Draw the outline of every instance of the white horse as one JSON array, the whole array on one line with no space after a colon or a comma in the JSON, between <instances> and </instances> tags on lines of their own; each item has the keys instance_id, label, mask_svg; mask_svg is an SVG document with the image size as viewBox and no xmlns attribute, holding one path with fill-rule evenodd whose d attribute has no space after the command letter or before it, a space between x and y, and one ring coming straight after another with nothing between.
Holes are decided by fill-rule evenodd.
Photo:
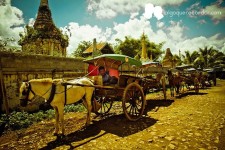
<instances>
[{"instance_id":1,"label":"white horse","mask_svg":"<svg viewBox=\"0 0 225 150\"><path fill-rule=\"evenodd\" d=\"M91 111L92 107L91 102L92 96L94 89L94 87L92 87L93 83L87 78L80 78L78 79L70 80L69 83L75 84L86 85L88 86L67 85L66 88L62 84L62 80L60 79L54 79L56 80L48 79L35 79L31 80L28 82L23 82L20 88L20 97L21 95L20 102L21 106L26 106L28 101L31 102L35 99L35 95L41 96L42 97L49 101L50 105L54 108L55 112L55 129L54 134L58 134L60 125L60 122L63 136L65 131L64 126L64 105L69 104L75 103L83 98L84 105L86 106L87 110L87 116L86 125L89 125L91 120Z\"/></svg>"}]
</instances>

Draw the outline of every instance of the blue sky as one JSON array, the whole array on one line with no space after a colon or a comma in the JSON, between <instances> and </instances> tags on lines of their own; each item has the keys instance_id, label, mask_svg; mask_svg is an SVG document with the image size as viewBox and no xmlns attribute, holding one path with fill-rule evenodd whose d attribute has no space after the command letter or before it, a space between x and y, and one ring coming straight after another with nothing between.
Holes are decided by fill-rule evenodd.
<instances>
[{"instance_id":1,"label":"blue sky","mask_svg":"<svg viewBox=\"0 0 225 150\"><path fill-rule=\"evenodd\" d=\"M116 38L124 39L125 36L130 36L134 38L139 38L143 32L148 36L149 40L158 43L165 42L163 49L165 49L169 47L173 53L178 53L179 49L183 52L186 50L190 50L190 51L198 49L199 47L212 46L217 49L225 52L225 2L222 0L213 1L199 0L144 0L85 0L49 0L49 5L55 25L65 33L70 29L70 43L67 49L69 54L74 51L82 40L91 41L96 38L97 42L104 41L114 44ZM19 38L19 33L24 31L23 27L27 24L32 25L35 20L40 2L40 0L0 0L0 39L8 37L12 37L18 40Z\"/></svg>"}]
</instances>

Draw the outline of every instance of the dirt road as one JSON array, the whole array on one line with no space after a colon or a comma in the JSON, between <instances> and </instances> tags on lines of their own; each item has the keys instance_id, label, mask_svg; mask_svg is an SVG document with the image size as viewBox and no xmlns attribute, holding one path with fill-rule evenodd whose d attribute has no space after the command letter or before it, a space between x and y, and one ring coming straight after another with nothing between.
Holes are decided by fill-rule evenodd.
<instances>
[{"instance_id":1,"label":"dirt road","mask_svg":"<svg viewBox=\"0 0 225 150\"><path fill-rule=\"evenodd\" d=\"M153 94L148 95L147 105L146 107L145 116L137 122L132 122L127 120L122 113L121 104L119 103L113 106L112 113L104 118L96 118L88 128L81 128L85 125L86 113L69 113L65 115L66 137L59 137L53 136L54 124L53 126L54 120L41 122L33 125L29 128L16 131L8 131L0 137L0 149L73 149L103 149L111 150L128 149L160 150L163 149L178 149L182 150L187 149L196 150L213 149L225 149L225 126L225 81L219 81L217 86L202 90L201 89L198 95L195 94L191 91L185 93L178 97L174 98L169 97L169 100L162 100L163 97L161 93Z\"/></svg>"}]
</instances>

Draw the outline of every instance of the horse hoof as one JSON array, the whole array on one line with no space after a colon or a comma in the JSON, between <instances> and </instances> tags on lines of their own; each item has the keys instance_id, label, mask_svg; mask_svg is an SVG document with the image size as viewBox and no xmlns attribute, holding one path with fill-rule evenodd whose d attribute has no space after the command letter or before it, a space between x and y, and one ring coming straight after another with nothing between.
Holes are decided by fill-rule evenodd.
<instances>
[{"instance_id":1,"label":"horse hoof","mask_svg":"<svg viewBox=\"0 0 225 150\"><path fill-rule=\"evenodd\" d=\"M54 132L53 135L55 136L59 136L57 135L59 134Z\"/></svg>"},{"instance_id":2,"label":"horse hoof","mask_svg":"<svg viewBox=\"0 0 225 150\"><path fill-rule=\"evenodd\" d=\"M65 138L65 135L63 134L58 134L57 137L58 138L63 139L61 138Z\"/></svg>"}]
</instances>

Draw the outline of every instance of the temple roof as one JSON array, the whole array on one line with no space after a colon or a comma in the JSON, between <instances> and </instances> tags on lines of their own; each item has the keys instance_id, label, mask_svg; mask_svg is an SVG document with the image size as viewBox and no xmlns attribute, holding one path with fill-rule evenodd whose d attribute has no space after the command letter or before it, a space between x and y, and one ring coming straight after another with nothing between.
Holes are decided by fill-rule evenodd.
<instances>
[{"instance_id":1,"label":"temple roof","mask_svg":"<svg viewBox=\"0 0 225 150\"><path fill-rule=\"evenodd\" d=\"M104 53L106 52L104 51L109 51L110 53L114 53L113 49L110 47L108 43L105 42L101 43L96 44L96 50L100 51L104 54L105 54L109 52ZM82 53L86 54L94 52L93 51L93 45L92 44L91 46Z\"/></svg>"}]
</instances>

